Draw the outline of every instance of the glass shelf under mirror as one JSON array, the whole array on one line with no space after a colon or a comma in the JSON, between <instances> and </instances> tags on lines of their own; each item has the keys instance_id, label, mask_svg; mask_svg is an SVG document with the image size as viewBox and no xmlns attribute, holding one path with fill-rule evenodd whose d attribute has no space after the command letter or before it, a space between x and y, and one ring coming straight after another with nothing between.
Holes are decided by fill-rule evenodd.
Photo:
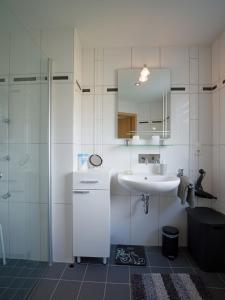
<instances>
[{"instance_id":1,"label":"glass shelf under mirror","mask_svg":"<svg viewBox=\"0 0 225 300\"><path fill-rule=\"evenodd\" d=\"M129 144L122 144L118 146L129 147L161 147L174 146L171 144L156 144L158 145L154 144L131 144L127 143Z\"/></svg>"}]
</instances>

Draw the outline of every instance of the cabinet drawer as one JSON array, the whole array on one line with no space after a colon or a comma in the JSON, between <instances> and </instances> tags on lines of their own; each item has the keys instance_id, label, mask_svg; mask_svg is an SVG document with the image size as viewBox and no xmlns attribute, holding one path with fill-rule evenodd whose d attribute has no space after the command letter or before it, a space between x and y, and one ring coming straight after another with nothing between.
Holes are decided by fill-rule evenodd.
<instances>
[{"instance_id":1,"label":"cabinet drawer","mask_svg":"<svg viewBox=\"0 0 225 300\"><path fill-rule=\"evenodd\" d=\"M108 173L104 172L98 172L90 171L88 172L75 172L73 176L73 190L77 189L82 190L82 189L87 190L105 189L109 189L110 185L110 177Z\"/></svg>"}]
</instances>

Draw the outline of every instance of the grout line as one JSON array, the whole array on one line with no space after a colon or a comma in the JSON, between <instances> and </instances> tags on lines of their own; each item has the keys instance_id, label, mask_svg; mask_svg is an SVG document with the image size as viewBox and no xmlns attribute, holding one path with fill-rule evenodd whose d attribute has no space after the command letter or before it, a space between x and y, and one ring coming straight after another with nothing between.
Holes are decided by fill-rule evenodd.
<instances>
[{"instance_id":1,"label":"grout line","mask_svg":"<svg viewBox=\"0 0 225 300\"><path fill-rule=\"evenodd\" d=\"M66 265L63 270L58 280L58 282L52 292L49 298L49 300L51 300L59 284L61 279L65 272L67 268L67 265Z\"/></svg>"},{"instance_id":2,"label":"grout line","mask_svg":"<svg viewBox=\"0 0 225 300\"><path fill-rule=\"evenodd\" d=\"M82 278L80 286L78 292L76 299L77 300L78 300L78 299L80 295L80 294L84 281L87 271L88 267L88 265L87 263L84 273L83 278Z\"/></svg>"}]
</instances>

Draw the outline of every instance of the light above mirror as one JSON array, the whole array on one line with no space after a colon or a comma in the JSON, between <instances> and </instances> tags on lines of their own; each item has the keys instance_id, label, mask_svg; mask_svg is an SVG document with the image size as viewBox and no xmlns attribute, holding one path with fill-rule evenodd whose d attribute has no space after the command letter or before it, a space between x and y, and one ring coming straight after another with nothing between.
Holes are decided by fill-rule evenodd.
<instances>
[{"instance_id":1,"label":"light above mirror","mask_svg":"<svg viewBox=\"0 0 225 300\"><path fill-rule=\"evenodd\" d=\"M164 139L170 137L170 89L171 85L170 80L170 71L167 69L151 69L151 73L146 81L140 82L139 78L143 69L144 69L147 75L145 67L141 69L124 69L118 70L118 111L117 115L118 125L118 138L131 138L134 136L138 136L142 139L146 140L150 140L152 136L157 135Z\"/></svg>"}]
</instances>

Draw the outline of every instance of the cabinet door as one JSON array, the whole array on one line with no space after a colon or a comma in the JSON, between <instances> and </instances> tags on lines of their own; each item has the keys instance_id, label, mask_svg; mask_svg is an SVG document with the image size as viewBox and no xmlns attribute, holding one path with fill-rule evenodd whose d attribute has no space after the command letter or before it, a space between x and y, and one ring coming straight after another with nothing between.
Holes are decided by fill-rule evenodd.
<instances>
[{"instance_id":1,"label":"cabinet door","mask_svg":"<svg viewBox=\"0 0 225 300\"><path fill-rule=\"evenodd\" d=\"M73 252L74 256L89 257L109 257L110 247L110 195L108 190L79 190L74 191L73 202Z\"/></svg>"}]
</instances>

